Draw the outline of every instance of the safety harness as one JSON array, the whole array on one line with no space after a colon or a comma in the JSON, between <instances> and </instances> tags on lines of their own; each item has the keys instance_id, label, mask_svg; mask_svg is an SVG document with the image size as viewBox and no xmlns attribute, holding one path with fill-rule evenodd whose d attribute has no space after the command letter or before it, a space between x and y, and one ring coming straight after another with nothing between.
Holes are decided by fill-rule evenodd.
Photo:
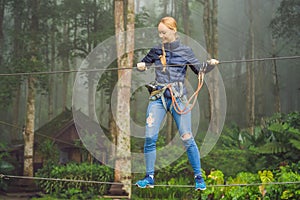
<instances>
[{"instance_id":1,"label":"safety harness","mask_svg":"<svg viewBox=\"0 0 300 200\"><path fill-rule=\"evenodd\" d=\"M202 71L198 73L198 85L196 90L191 97L187 100L185 105L183 109L181 109L176 100L176 98L181 98L183 95L183 84L182 82L178 82L170 83L166 84L156 83L156 86L161 87L161 89L157 89L149 88L151 86L146 86L148 89L150 93L150 100L155 100L161 97L163 104L164 107L167 111L167 107L164 95L165 91L168 89L170 93L172 101L171 105L178 114L185 114L191 111L195 104L199 93L203 85L204 81L204 74L206 73L202 72ZM174 87L179 87L179 91ZM190 102L192 102L191 106L189 106ZM152 89L154 90L149 90Z\"/></svg>"}]
</instances>

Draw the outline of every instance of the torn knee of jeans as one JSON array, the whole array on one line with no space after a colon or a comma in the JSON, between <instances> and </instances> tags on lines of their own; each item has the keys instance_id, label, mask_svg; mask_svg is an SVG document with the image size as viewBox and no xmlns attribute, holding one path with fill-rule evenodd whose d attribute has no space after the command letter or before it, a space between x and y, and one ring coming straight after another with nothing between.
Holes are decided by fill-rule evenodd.
<instances>
[{"instance_id":1,"label":"torn knee of jeans","mask_svg":"<svg viewBox=\"0 0 300 200\"><path fill-rule=\"evenodd\" d=\"M146 122L148 126L148 127L152 127L155 120L153 116L153 113L149 113L149 115L146 120Z\"/></svg>"},{"instance_id":2,"label":"torn knee of jeans","mask_svg":"<svg viewBox=\"0 0 300 200\"><path fill-rule=\"evenodd\" d=\"M181 137L182 140L185 141L191 139L192 137L191 133L184 133Z\"/></svg>"}]
</instances>

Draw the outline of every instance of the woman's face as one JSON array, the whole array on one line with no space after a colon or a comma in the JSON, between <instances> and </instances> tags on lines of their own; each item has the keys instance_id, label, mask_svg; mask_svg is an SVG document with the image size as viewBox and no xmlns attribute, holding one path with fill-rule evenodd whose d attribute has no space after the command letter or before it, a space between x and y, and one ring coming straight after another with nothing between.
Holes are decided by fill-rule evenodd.
<instances>
[{"instance_id":1,"label":"woman's face","mask_svg":"<svg viewBox=\"0 0 300 200\"><path fill-rule=\"evenodd\" d=\"M172 42L176 40L176 31L170 29L165 25L162 23L161 22L158 26L159 37L161 38L163 44L164 43L168 43Z\"/></svg>"}]
</instances>

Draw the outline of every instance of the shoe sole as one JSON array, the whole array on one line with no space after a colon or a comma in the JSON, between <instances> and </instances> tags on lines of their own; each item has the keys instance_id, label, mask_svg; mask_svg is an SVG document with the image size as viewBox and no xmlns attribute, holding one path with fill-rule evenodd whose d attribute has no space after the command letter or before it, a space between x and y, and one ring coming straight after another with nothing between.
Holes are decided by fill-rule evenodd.
<instances>
[{"instance_id":1,"label":"shoe sole","mask_svg":"<svg viewBox=\"0 0 300 200\"><path fill-rule=\"evenodd\" d=\"M200 189L201 188L198 188L194 190L197 191L202 191L206 190L206 188Z\"/></svg>"},{"instance_id":2,"label":"shoe sole","mask_svg":"<svg viewBox=\"0 0 300 200\"><path fill-rule=\"evenodd\" d=\"M135 185L139 188L144 188L142 189L149 188L154 188L154 185L147 185L144 187L142 187L137 184Z\"/></svg>"}]
</instances>

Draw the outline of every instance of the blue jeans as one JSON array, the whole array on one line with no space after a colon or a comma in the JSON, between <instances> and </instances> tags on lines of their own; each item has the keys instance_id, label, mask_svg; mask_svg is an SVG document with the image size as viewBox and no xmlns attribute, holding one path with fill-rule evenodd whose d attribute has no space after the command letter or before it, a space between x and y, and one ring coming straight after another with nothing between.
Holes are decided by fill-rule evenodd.
<instances>
[{"instance_id":1,"label":"blue jeans","mask_svg":"<svg viewBox=\"0 0 300 200\"><path fill-rule=\"evenodd\" d=\"M144 150L146 166L146 175L154 175L154 170L156 158L156 144L158 137L159 130L162 122L167 112L170 111L175 121L180 135L186 150L189 161L193 169L195 176L201 175L200 154L197 146L192 134L191 129L191 112L181 115L177 113L171 105L172 103L171 98L165 98L165 104L166 102L167 111L164 106L162 99L158 98L158 100L150 101L148 106L146 120L146 130L145 137L146 135L144 146ZM182 102L180 98L177 98L177 102L182 110L185 105L186 104ZM183 135L188 134L191 136L187 139L184 139Z\"/></svg>"}]
</instances>

